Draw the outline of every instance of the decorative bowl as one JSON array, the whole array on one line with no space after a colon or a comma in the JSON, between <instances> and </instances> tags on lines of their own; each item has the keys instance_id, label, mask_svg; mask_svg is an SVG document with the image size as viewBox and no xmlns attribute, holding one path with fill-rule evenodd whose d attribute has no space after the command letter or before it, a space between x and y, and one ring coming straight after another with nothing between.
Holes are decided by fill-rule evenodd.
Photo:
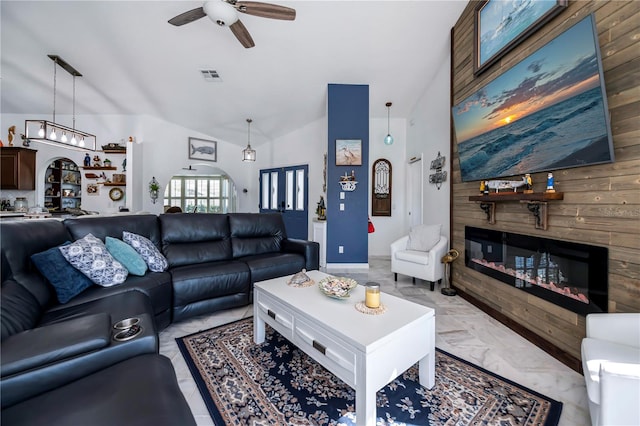
<instances>
[{"instance_id":1,"label":"decorative bowl","mask_svg":"<svg viewBox=\"0 0 640 426\"><path fill-rule=\"evenodd\" d=\"M318 282L318 286L321 292L327 296L338 299L345 299L350 297L351 290L357 286L357 282L351 278L341 277L327 277L322 279Z\"/></svg>"}]
</instances>

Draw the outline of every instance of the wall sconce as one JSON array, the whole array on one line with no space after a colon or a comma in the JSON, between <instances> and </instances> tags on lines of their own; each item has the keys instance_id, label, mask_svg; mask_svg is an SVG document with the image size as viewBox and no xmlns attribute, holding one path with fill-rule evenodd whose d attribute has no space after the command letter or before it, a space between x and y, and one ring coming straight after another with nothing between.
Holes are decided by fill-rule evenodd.
<instances>
[{"instance_id":1,"label":"wall sconce","mask_svg":"<svg viewBox=\"0 0 640 426\"><path fill-rule=\"evenodd\" d=\"M390 108L392 105L391 101L386 103L386 104L388 115L388 133L384 139L384 144L387 145L392 145L394 141L394 139L390 134Z\"/></svg>"},{"instance_id":2,"label":"wall sconce","mask_svg":"<svg viewBox=\"0 0 640 426\"><path fill-rule=\"evenodd\" d=\"M159 195L160 186L158 181L157 181L155 177L152 177L152 179L149 183L149 191L151 200L153 204L155 204Z\"/></svg>"},{"instance_id":3,"label":"wall sconce","mask_svg":"<svg viewBox=\"0 0 640 426\"><path fill-rule=\"evenodd\" d=\"M89 150L96 151L96 136L79 130L75 129L75 78L83 75L57 55L47 55L54 63L54 79L53 86L54 90L53 105L53 121L39 120L25 120L25 138L30 141L35 141L77 150L85 151ZM72 128L55 123L55 118L57 75L57 66L61 67L73 76L73 103Z\"/></svg>"},{"instance_id":4,"label":"wall sconce","mask_svg":"<svg viewBox=\"0 0 640 426\"><path fill-rule=\"evenodd\" d=\"M447 175L447 171L442 171L443 165L444 167L446 157L442 156L439 151L437 157L431 163L430 169L437 171L434 173L429 175L429 183L436 184L438 191L445 180L446 182Z\"/></svg>"},{"instance_id":5,"label":"wall sconce","mask_svg":"<svg viewBox=\"0 0 640 426\"><path fill-rule=\"evenodd\" d=\"M242 151L243 157L242 156L242 161L247 162L255 162L256 160L256 151L251 148L250 141L250 127L252 120L253 119L248 118L246 120L248 124L248 143L246 148Z\"/></svg>"}]
</instances>

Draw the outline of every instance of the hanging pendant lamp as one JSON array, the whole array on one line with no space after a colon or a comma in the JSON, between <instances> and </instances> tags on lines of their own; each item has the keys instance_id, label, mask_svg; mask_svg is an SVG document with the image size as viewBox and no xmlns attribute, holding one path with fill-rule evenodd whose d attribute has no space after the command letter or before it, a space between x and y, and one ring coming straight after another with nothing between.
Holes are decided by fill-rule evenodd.
<instances>
[{"instance_id":1,"label":"hanging pendant lamp","mask_svg":"<svg viewBox=\"0 0 640 426\"><path fill-rule=\"evenodd\" d=\"M242 151L243 157L242 156L242 161L247 162L255 162L256 160L256 152L255 150L251 148L250 141L250 126L252 122L252 119L248 118L246 120L248 124L248 143L246 148Z\"/></svg>"},{"instance_id":2,"label":"hanging pendant lamp","mask_svg":"<svg viewBox=\"0 0 640 426\"><path fill-rule=\"evenodd\" d=\"M82 77L81 73L57 55L47 55L54 63L53 96L53 121L41 120L25 120L25 136L27 140L45 143L51 145L84 151L89 150L96 151L96 136L79 130L75 129L75 77ZM72 128L56 123L56 100L57 78L57 67L59 66L73 76L73 109ZM67 134L72 135L69 140Z\"/></svg>"},{"instance_id":3,"label":"hanging pendant lamp","mask_svg":"<svg viewBox=\"0 0 640 426\"><path fill-rule=\"evenodd\" d=\"M387 145L392 145L395 139L391 136L390 131L390 108L392 105L391 101L386 103L386 104L388 115L388 132L385 138L384 139L384 144Z\"/></svg>"}]
</instances>

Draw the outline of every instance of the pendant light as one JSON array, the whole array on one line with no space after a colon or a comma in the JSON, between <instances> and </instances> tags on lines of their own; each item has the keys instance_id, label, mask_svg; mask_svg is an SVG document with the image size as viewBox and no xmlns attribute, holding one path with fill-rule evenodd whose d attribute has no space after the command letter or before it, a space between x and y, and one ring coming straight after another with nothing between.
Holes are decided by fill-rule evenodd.
<instances>
[{"instance_id":1,"label":"pendant light","mask_svg":"<svg viewBox=\"0 0 640 426\"><path fill-rule=\"evenodd\" d=\"M390 131L390 108L393 104L391 102L387 102L386 104L388 115L388 133L384 139L384 144L387 145L392 145L395 139L391 136Z\"/></svg>"},{"instance_id":2,"label":"pendant light","mask_svg":"<svg viewBox=\"0 0 640 426\"><path fill-rule=\"evenodd\" d=\"M242 161L247 162L252 162L256 161L256 152L255 150L251 148L250 141L250 126L252 122L252 119L248 118L246 120L248 124L248 142L247 146L242 152L243 156Z\"/></svg>"},{"instance_id":3,"label":"pendant light","mask_svg":"<svg viewBox=\"0 0 640 426\"><path fill-rule=\"evenodd\" d=\"M75 78L83 75L57 55L47 55L54 63L53 88L53 121L39 120L25 120L25 128L26 138L30 140L82 151L91 150L96 151L96 136L82 131L76 130L75 125ZM57 83L57 67L59 66L73 76L73 121L72 128L56 123L56 105ZM70 140L68 135L71 135Z\"/></svg>"}]
</instances>

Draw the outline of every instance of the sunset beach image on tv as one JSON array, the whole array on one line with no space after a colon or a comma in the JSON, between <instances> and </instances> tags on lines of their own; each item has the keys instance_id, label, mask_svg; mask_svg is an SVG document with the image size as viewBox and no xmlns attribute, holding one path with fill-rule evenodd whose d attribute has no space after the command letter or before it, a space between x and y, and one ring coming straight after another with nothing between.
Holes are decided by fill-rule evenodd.
<instances>
[{"instance_id":1,"label":"sunset beach image on tv","mask_svg":"<svg viewBox=\"0 0 640 426\"><path fill-rule=\"evenodd\" d=\"M539 49L453 108L452 113L459 157L462 181L468 181L509 176L610 162L614 161L611 133L597 38L592 16L588 16Z\"/></svg>"}]
</instances>

